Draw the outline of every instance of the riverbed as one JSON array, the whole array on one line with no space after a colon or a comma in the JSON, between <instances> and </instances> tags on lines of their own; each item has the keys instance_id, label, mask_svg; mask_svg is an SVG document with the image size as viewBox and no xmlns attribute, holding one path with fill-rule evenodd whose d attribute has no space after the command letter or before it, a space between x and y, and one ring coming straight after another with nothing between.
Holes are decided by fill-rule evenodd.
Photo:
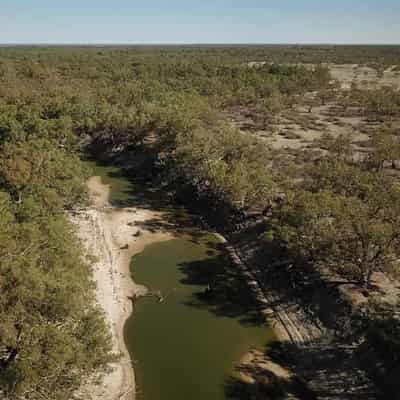
<instances>
[{"instance_id":1,"label":"riverbed","mask_svg":"<svg viewBox=\"0 0 400 400\"><path fill-rule=\"evenodd\" d=\"M151 228L170 234L173 239L150 244L131 259L131 274L135 283L145 285L153 295L135 300L132 314L125 324L124 331L125 342L134 363L137 396L138 400L197 399L223 400L230 398L233 383L238 376L236 368L247 353L254 349L262 350L274 337L273 331L258 313L248 294L246 285L223 251L222 245L216 235L193 226L190 214L183 208L166 199L162 193L134 182L123 175L117 168L95 165L95 172L110 189L109 200L112 206L120 208L144 206L169 215L164 222L156 221ZM179 216L179 226L168 221L174 214Z\"/></svg>"}]
</instances>

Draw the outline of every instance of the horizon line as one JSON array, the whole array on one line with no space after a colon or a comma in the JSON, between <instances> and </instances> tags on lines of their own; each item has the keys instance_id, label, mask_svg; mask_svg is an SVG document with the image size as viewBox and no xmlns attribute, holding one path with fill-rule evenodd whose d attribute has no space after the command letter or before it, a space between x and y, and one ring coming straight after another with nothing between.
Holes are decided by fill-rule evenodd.
<instances>
[{"instance_id":1,"label":"horizon line","mask_svg":"<svg viewBox=\"0 0 400 400\"><path fill-rule=\"evenodd\" d=\"M1 43L0 41L0 47L25 46L81 46L85 47L98 46L102 46L106 47L111 46L189 46L400 46L400 42L361 42L299 42L218 42L148 42L150 43L140 42L137 43L133 42L104 42L56 42L7 42Z\"/></svg>"}]
</instances>

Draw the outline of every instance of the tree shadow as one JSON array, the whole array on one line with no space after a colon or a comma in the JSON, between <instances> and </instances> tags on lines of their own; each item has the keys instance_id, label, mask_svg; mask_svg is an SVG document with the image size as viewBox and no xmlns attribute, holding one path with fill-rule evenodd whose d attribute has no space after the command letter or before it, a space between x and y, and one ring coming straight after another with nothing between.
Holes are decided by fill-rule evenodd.
<instances>
[{"instance_id":1,"label":"tree shadow","mask_svg":"<svg viewBox=\"0 0 400 400\"><path fill-rule=\"evenodd\" d=\"M215 243L210 244L208 244L214 246L214 251L210 250L210 254L217 252L216 256L205 259L182 263L179 266L180 271L185 275L181 283L188 285L201 286L205 288L200 291L195 292L191 300L186 302L185 304L195 308L206 309L216 315L222 317L237 318L241 324L248 326L266 326L266 322L257 303L249 294L249 289L247 284L237 269L232 264L226 254L224 254L221 244Z\"/></svg>"},{"instance_id":2,"label":"tree shadow","mask_svg":"<svg viewBox=\"0 0 400 400\"><path fill-rule=\"evenodd\" d=\"M111 204L116 207L137 207L159 211L166 211L171 210L174 208L171 201L170 195L160 186L155 185L154 182L142 177L138 176L126 169L122 169L122 168L107 172L107 176L110 178L127 180L130 184L123 190L121 192L125 195L123 199L112 199Z\"/></svg>"},{"instance_id":3,"label":"tree shadow","mask_svg":"<svg viewBox=\"0 0 400 400\"><path fill-rule=\"evenodd\" d=\"M293 258L282 243L270 242L260 243L260 233L267 227L255 225L231 237L240 256L250 265L257 266L254 270L254 275L266 293L273 293L274 301L269 304L276 312L284 311L296 316L301 326L309 337L317 338L301 345L290 343L277 343L269 344L265 352L266 357L296 374L296 378L290 382L277 379L274 385L292 393L299 399L311 399L316 398L304 382L312 382L312 386L319 398L368 400L383 398L373 381L373 377L362 361L355 346L350 341L345 339L349 333L354 332L348 321L354 320L349 318L350 312L339 296L338 288L353 283L335 280L327 281L320 271L310 268L305 264L298 263L294 266ZM268 393L271 384L265 386L262 379L257 377L262 373L255 367L251 367L254 382L248 383L234 377L227 384L227 391L232 394L231 399L283 398L279 393ZM340 329L340 334L333 338L332 334ZM240 393L247 393L248 397L240 396ZM239 395L235 395L235 389Z\"/></svg>"},{"instance_id":4,"label":"tree shadow","mask_svg":"<svg viewBox=\"0 0 400 400\"><path fill-rule=\"evenodd\" d=\"M161 216L156 216L145 221L136 221L135 224L140 229L147 230L151 232L169 232L177 234L189 234L197 240L199 235L200 228L208 228L204 218L194 210L190 210L177 202L173 195L173 191L169 188L161 184L159 179L149 178L145 173L141 173L131 169L117 168L114 164L106 162L96 161L97 164L104 167L114 167L105 173L105 183L109 183L107 179L114 180L118 184L118 180L123 180L121 184L117 189L118 194L113 197L111 193L110 204L117 208L136 208L148 210L156 213L159 212Z\"/></svg>"},{"instance_id":5,"label":"tree shadow","mask_svg":"<svg viewBox=\"0 0 400 400\"><path fill-rule=\"evenodd\" d=\"M182 283L195 286L201 286L205 287L194 294L188 305L193 307L206 309L218 316L224 317L237 318L241 324L248 326L261 326L266 324L264 317L261 313L258 305L249 294L249 289L245 280L237 269L233 266L222 245L211 241L204 243L205 232L201 228L207 228L205 220L200 213L200 209L191 208L189 212L186 207L180 207L176 200L168 192L168 188L157 183L161 179L155 179L147 174L124 169L113 169L107 173L108 178L129 180L129 184L121 188L122 198L111 199L111 204L116 207L126 207L147 209L161 213L160 217L156 216L145 221L135 221L135 227L152 232L166 231L181 235L189 234L190 240L196 243L202 242L208 247L208 259L182 263L179 267L184 276Z\"/></svg>"},{"instance_id":6,"label":"tree shadow","mask_svg":"<svg viewBox=\"0 0 400 400\"><path fill-rule=\"evenodd\" d=\"M235 376L231 376L226 382L225 391L228 399L252 400L255 399L269 399L274 400L292 398L302 400L316 400L317 398L314 392L310 389L305 381L293 373L293 366L289 359L286 349L280 349L281 342L272 342L267 345L263 355L256 357L251 364L243 364L237 367Z\"/></svg>"},{"instance_id":7,"label":"tree shadow","mask_svg":"<svg viewBox=\"0 0 400 400\"><path fill-rule=\"evenodd\" d=\"M228 400L271 400L286 399L286 393L282 386L284 386L273 374L269 375L264 372L261 377L251 382L240 379L239 378L231 377L225 382L225 395Z\"/></svg>"},{"instance_id":8,"label":"tree shadow","mask_svg":"<svg viewBox=\"0 0 400 400\"><path fill-rule=\"evenodd\" d=\"M300 400L316 400L317 398L313 392L307 388L306 384L295 378L284 378L276 376L273 372L264 370L265 369L254 367L246 367L244 373L252 377L251 381L246 380L235 377L231 377L226 381L225 388L225 395L228 400L282 400L290 398L294 398Z\"/></svg>"},{"instance_id":9,"label":"tree shadow","mask_svg":"<svg viewBox=\"0 0 400 400\"><path fill-rule=\"evenodd\" d=\"M262 363L257 363L250 365L239 366L236 371L252 378L247 380L234 376L229 378L226 383L226 394L228 399L252 400L257 399L287 399L289 394L293 398L304 400L312 400L320 398L347 400L376 400L385 398L371 383L368 377L360 366L360 360L350 346L345 346L341 343L318 341L314 341L300 346L289 342L275 342L268 344L264 354L265 360L270 360L290 372L290 376L279 376Z\"/></svg>"}]
</instances>

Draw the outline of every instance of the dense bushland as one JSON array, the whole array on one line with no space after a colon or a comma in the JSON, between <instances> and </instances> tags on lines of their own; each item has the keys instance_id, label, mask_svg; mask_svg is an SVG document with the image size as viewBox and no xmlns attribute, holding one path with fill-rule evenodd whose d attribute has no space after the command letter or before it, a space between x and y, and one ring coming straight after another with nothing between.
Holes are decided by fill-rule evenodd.
<instances>
[{"instance_id":1,"label":"dense bushland","mask_svg":"<svg viewBox=\"0 0 400 400\"><path fill-rule=\"evenodd\" d=\"M84 380L103 370L112 356L109 334L101 313L95 304L94 291L89 260L85 260L73 226L65 217L65 210L85 201L84 179L88 174L81 164L78 156L72 149L74 140L70 122L63 117L50 119L48 114L42 116L35 110L31 111L3 103L0 115L0 347L0 390L7 398L36 399L52 398L69 399ZM16 102L27 102L27 97L15 97Z\"/></svg>"},{"instance_id":2,"label":"dense bushland","mask_svg":"<svg viewBox=\"0 0 400 400\"><path fill-rule=\"evenodd\" d=\"M82 259L82 252L72 227L65 218L65 210L85 200L83 182L87 174L79 160L79 154L89 150L110 156L123 153L134 159L145 154L150 165L145 172L179 194L188 190L216 210L267 212L272 206L271 230L266 236L286 251L300 268L304 263L313 268L327 268L369 289L373 273L378 270L391 271L397 268L400 234L400 193L397 183L385 174L384 164L398 160L398 134L389 129L377 134L369 158L355 162L350 141L346 137L325 138L326 156L284 169L277 167L280 155L255 138L235 128L226 115L226 110L237 105L255 109L262 126L274 123L283 111L292 109L296 103L304 103L307 93L316 92L321 103L337 95L328 70L320 65L312 70L301 66L269 64L252 68L246 64L250 61L302 62L318 60L346 62L351 57L348 48L321 47L275 47L171 48L30 48L0 49L0 289L0 388L14 399L67 398L89 374L104 367L110 356L110 346L102 316L95 306L88 262ZM344 109L355 104L369 114L390 116L399 112L397 91L377 91L373 93L355 90L339 99ZM372 49L357 47L355 57L361 61L373 61L376 54L385 55L385 64L399 59L398 49L389 47Z\"/></svg>"},{"instance_id":3,"label":"dense bushland","mask_svg":"<svg viewBox=\"0 0 400 400\"><path fill-rule=\"evenodd\" d=\"M299 67L266 67L251 69L238 62L232 63L222 62L217 51L205 59L196 53L181 58L179 53L122 50L64 49L1 49L0 54L0 275L0 390L10 398L37 399L49 398L68 399L86 378L103 370L110 359L110 340L101 314L95 305L89 261L84 259L73 228L65 216L65 211L85 201L84 181L87 174L77 155L88 147L108 153L131 151L133 155L146 151L163 181L176 188L186 186L199 196L214 204L225 203L234 208L262 205L273 193L274 183L270 172L268 154L260 143L245 136L222 119L221 112L227 105L256 102L279 92L287 96L299 95L319 84L315 74Z\"/></svg>"},{"instance_id":4,"label":"dense bushland","mask_svg":"<svg viewBox=\"0 0 400 400\"><path fill-rule=\"evenodd\" d=\"M310 181L288 192L285 204L276 211L276 231L279 239L283 241L297 263L308 263L316 267L330 268L341 275L357 282L362 286L370 287L373 271L392 271L396 269L399 257L400 233L399 227L400 217L400 189L398 185L377 174L362 170L358 167L335 159L324 160L314 166L309 176Z\"/></svg>"}]
</instances>

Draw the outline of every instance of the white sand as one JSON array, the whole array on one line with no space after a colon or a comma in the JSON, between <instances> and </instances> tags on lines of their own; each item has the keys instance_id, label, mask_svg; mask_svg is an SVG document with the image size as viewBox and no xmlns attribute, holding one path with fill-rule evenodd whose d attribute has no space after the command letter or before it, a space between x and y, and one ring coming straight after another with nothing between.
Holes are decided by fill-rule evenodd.
<instances>
[{"instance_id":1,"label":"white sand","mask_svg":"<svg viewBox=\"0 0 400 400\"><path fill-rule=\"evenodd\" d=\"M123 332L124 323L132 312L132 304L130 297L143 295L146 291L145 287L135 284L130 278L130 260L133 255L141 252L148 243L171 239L172 235L162 232L153 233L140 228L140 237L133 236L139 230L137 223L156 218L161 218L161 214L149 210L134 208L114 208L108 204L109 187L101 182L100 177L91 177L88 182L89 191L93 206L76 213L71 219L78 227L78 233L89 255L97 257L93 267L93 277L96 284L96 294L97 300L104 312L112 334L114 351L122 355L119 361L110 365L110 373L103 376L100 383L89 383L80 391L83 398L93 400L135 399L135 384L134 373L129 354L124 343Z\"/></svg>"}]
</instances>

